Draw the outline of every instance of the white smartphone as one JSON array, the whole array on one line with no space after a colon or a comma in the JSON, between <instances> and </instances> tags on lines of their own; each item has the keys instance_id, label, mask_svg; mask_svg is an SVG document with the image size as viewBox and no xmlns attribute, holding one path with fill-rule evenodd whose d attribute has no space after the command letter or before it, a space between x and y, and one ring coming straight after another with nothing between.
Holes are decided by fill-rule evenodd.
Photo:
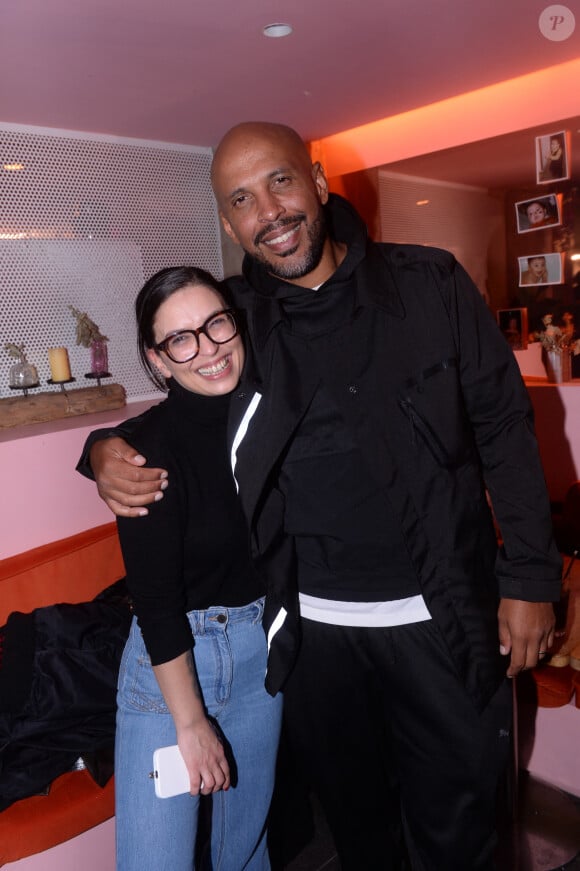
<instances>
[{"instance_id":1,"label":"white smartphone","mask_svg":"<svg viewBox=\"0 0 580 871\"><path fill-rule=\"evenodd\" d=\"M190 785L189 774L179 748L177 744L160 748L154 751L153 758L153 769L152 776L154 780L156 797L167 798L190 792Z\"/></svg>"}]
</instances>

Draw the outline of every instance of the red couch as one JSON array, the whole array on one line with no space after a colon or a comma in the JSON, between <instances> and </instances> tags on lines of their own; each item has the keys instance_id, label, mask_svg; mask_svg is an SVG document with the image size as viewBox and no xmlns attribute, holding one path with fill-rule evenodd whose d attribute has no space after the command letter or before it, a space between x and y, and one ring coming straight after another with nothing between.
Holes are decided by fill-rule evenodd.
<instances>
[{"instance_id":1,"label":"red couch","mask_svg":"<svg viewBox=\"0 0 580 871\"><path fill-rule=\"evenodd\" d=\"M89 600L125 574L115 523L110 523L0 561L0 625L4 624L11 611L29 612L36 608L63 602L77 603ZM101 789L85 770L63 774L54 781L48 796L35 796L18 801L0 813L0 865L40 852L65 841L114 816L114 783L112 779Z\"/></svg>"}]
</instances>

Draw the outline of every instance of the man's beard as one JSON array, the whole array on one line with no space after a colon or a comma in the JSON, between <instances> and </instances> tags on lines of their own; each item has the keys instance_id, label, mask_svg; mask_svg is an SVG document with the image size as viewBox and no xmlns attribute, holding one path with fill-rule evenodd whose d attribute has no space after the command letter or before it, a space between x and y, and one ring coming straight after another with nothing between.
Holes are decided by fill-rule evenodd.
<instances>
[{"instance_id":1,"label":"man's beard","mask_svg":"<svg viewBox=\"0 0 580 871\"><path fill-rule=\"evenodd\" d=\"M259 247L260 237L269 234L274 227L265 228L255 240L256 249L251 251L244 249L246 254L252 259L266 268L269 273L276 277L287 280L302 278L314 270L320 263L328 233L324 211L321 205L316 218L307 229L308 247L301 259L296 262L285 263L284 258L292 257L298 249L292 248L280 255L272 255L272 260L262 253ZM279 222L275 225L281 227L295 223L297 218L304 221L306 215L297 215Z\"/></svg>"}]
</instances>

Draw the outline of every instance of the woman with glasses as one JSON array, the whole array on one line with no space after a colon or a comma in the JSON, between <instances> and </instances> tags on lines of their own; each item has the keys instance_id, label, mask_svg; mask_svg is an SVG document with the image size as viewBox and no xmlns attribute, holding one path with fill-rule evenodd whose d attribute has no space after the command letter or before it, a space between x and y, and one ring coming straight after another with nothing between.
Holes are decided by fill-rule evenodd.
<instances>
[{"instance_id":1,"label":"woman with glasses","mask_svg":"<svg viewBox=\"0 0 580 871\"><path fill-rule=\"evenodd\" d=\"M199 803L208 810L210 836L206 854L197 867L226 871L268 871L265 825L272 793L281 714L281 697L271 698L264 689L267 650L262 625L262 586L249 557L246 527L231 472L226 439L229 396L238 383L244 363L244 350L236 313L227 307L213 276L195 267L162 269L143 286L136 300L139 356L154 384L169 392L166 399L141 418L129 423L133 447L170 472L173 484L162 499L138 520L118 518L118 528L135 615L119 676L115 778L116 787L117 871L193 871L195 863ZM177 743L189 774L190 793L159 799L150 775L154 749Z\"/></svg>"}]
</instances>

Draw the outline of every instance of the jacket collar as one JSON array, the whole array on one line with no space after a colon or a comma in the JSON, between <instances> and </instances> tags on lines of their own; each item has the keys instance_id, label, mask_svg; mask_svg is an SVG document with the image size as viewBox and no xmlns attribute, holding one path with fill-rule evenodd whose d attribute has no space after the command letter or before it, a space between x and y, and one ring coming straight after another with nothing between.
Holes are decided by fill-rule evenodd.
<instances>
[{"instance_id":1,"label":"jacket collar","mask_svg":"<svg viewBox=\"0 0 580 871\"><path fill-rule=\"evenodd\" d=\"M331 235L335 239L348 245L346 257L332 276L318 289L315 293L331 293L337 288L350 285L354 294L354 310L360 307L369 306L381 309L397 317L404 317L404 308L396 286L387 246L380 246L369 240L366 227L358 214L348 201L335 194L331 194L325 207ZM242 269L246 284L243 291L239 279L235 279L234 288L239 293L242 289L243 303L247 304L251 337L259 350L264 346L270 334L283 320L282 298L312 292L273 276L258 262L246 254Z\"/></svg>"}]
</instances>

